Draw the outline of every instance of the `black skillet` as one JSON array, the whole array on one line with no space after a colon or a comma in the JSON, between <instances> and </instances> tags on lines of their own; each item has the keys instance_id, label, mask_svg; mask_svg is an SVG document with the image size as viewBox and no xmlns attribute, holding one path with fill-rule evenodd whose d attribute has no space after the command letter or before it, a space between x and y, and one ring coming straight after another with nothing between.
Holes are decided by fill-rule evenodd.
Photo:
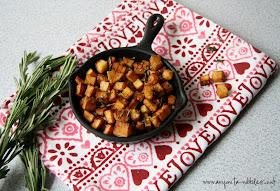
<instances>
[{"instance_id":1,"label":"black skillet","mask_svg":"<svg viewBox=\"0 0 280 191\"><path fill-rule=\"evenodd\" d=\"M84 79L87 70L91 68L95 70L94 66L97 61L101 59L107 60L109 56L114 56L118 58L126 57L130 58L134 57L136 62L140 62L143 60L149 60L151 55L157 54L152 50L151 46L153 41L162 27L164 23L164 19L162 15L158 14L152 14L148 19L145 27L145 31L144 36L141 42L137 45L132 47L116 48L112 49L99 53L92 57L83 64L79 69L72 73L69 79L69 94L71 107L76 117L83 127L84 127L90 132L102 138L110 141L119 142L135 142L144 140L152 137L159 134L175 117L186 105L188 100L183 88L182 82L177 72L173 66L166 60L162 57L163 65L170 69L174 72L174 76L171 82L174 88L174 94L176 97L175 109L173 110L171 114L164 122L161 126L149 132L125 138L107 135L104 134L100 131L93 129L88 121L84 119L81 106L79 104L80 98L75 95L76 89L76 84L75 80L76 76L78 76Z\"/></svg>"}]
</instances>

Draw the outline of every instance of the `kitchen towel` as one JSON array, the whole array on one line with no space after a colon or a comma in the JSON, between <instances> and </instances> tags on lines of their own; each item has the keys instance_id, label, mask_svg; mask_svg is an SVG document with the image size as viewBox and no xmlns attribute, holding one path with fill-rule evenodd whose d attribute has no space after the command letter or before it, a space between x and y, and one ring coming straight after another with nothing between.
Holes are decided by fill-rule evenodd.
<instances>
[{"instance_id":1,"label":"kitchen towel","mask_svg":"<svg viewBox=\"0 0 280 191\"><path fill-rule=\"evenodd\" d=\"M269 78L276 70L276 64L267 55L220 26L172 0L125 0L115 9L99 24L70 47L63 55L70 52L77 56L80 66L92 56L98 53L112 48L132 46L140 42L143 36L146 21L151 14L160 13L165 17L165 24L155 39L152 46L153 50L171 63L176 69L181 77L189 100L187 105L161 134L147 141L131 144L125 144L115 143L100 139L83 128L76 119L71 109L67 94L60 96L55 102L59 104L50 111L51 116L56 122L48 125L46 129L38 132L38 140L40 144L41 159L49 169L66 183L73 190L95 191L108 190L168 190L194 163L204 152L233 122L243 109L263 87ZM225 84L229 90L229 96L220 100L216 93L216 83L201 87L199 77L208 73L211 77L214 70L221 70L225 72L226 78ZM3 126L7 114L10 112L15 95L14 93L0 104L0 122Z\"/></svg>"}]
</instances>

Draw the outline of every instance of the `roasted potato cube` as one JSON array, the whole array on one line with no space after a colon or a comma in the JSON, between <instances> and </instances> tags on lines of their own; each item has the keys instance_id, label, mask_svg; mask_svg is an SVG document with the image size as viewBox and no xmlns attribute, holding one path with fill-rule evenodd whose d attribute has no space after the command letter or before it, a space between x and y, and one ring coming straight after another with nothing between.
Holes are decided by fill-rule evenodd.
<instances>
[{"instance_id":1,"label":"roasted potato cube","mask_svg":"<svg viewBox=\"0 0 280 191\"><path fill-rule=\"evenodd\" d=\"M144 130L145 127L143 122L141 121L137 121L136 125L135 126L136 129L140 131Z\"/></svg>"},{"instance_id":2,"label":"roasted potato cube","mask_svg":"<svg viewBox=\"0 0 280 191\"><path fill-rule=\"evenodd\" d=\"M125 99L121 98L120 98L115 102L114 107L114 109L120 110L124 109L127 105L128 103Z\"/></svg>"},{"instance_id":3,"label":"roasted potato cube","mask_svg":"<svg viewBox=\"0 0 280 191\"><path fill-rule=\"evenodd\" d=\"M144 99L143 101L144 105L146 105L151 112L155 112L157 109L157 105L155 103L148 99Z\"/></svg>"},{"instance_id":4,"label":"roasted potato cube","mask_svg":"<svg viewBox=\"0 0 280 191\"><path fill-rule=\"evenodd\" d=\"M162 63L161 56L159 55L152 55L150 58L150 63L153 70L157 70L161 68L163 65L163 61Z\"/></svg>"},{"instance_id":5,"label":"roasted potato cube","mask_svg":"<svg viewBox=\"0 0 280 191\"><path fill-rule=\"evenodd\" d=\"M102 91L106 91L106 92L110 90L111 90L111 86L109 82L103 81L101 81L99 89Z\"/></svg>"},{"instance_id":6,"label":"roasted potato cube","mask_svg":"<svg viewBox=\"0 0 280 191\"><path fill-rule=\"evenodd\" d=\"M144 95L146 99L152 99L153 97L153 87L148 85L145 85L144 88Z\"/></svg>"},{"instance_id":7,"label":"roasted potato cube","mask_svg":"<svg viewBox=\"0 0 280 191\"><path fill-rule=\"evenodd\" d=\"M110 92L109 97L109 102L114 103L112 102L116 102L117 98L117 91L114 89L113 88Z\"/></svg>"},{"instance_id":8,"label":"roasted potato cube","mask_svg":"<svg viewBox=\"0 0 280 191\"><path fill-rule=\"evenodd\" d=\"M84 83L84 80L78 76L75 78L75 81L77 84L82 83Z\"/></svg>"},{"instance_id":9,"label":"roasted potato cube","mask_svg":"<svg viewBox=\"0 0 280 191\"><path fill-rule=\"evenodd\" d=\"M150 116L148 116L148 113L144 113L143 116L143 120L146 131L148 131L148 132L152 130L152 124L150 120Z\"/></svg>"},{"instance_id":10,"label":"roasted potato cube","mask_svg":"<svg viewBox=\"0 0 280 191\"><path fill-rule=\"evenodd\" d=\"M102 74L108 70L109 66L108 67L108 62L102 59L100 59L100 60L96 62L95 67L97 72L101 74Z\"/></svg>"},{"instance_id":11,"label":"roasted potato cube","mask_svg":"<svg viewBox=\"0 0 280 191\"><path fill-rule=\"evenodd\" d=\"M160 76L162 74L158 71L152 70L148 70L148 74L150 75L155 74L158 76Z\"/></svg>"},{"instance_id":12,"label":"roasted potato cube","mask_svg":"<svg viewBox=\"0 0 280 191\"><path fill-rule=\"evenodd\" d=\"M130 111L130 115L131 119L135 122L139 120L140 120L141 116L140 112L138 111L140 110L135 109L131 109Z\"/></svg>"},{"instance_id":13,"label":"roasted potato cube","mask_svg":"<svg viewBox=\"0 0 280 191\"><path fill-rule=\"evenodd\" d=\"M79 104L82 108L85 98L86 97L84 97L79 101Z\"/></svg>"},{"instance_id":14,"label":"roasted potato cube","mask_svg":"<svg viewBox=\"0 0 280 191\"><path fill-rule=\"evenodd\" d=\"M168 81L172 79L173 77L174 72L172 70L168 69L164 69L162 75L162 76L165 80L169 80Z\"/></svg>"},{"instance_id":15,"label":"roasted potato cube","mask_svg":"<svg viewBox=\"0 0 280 191\"><path fill-rule=\"evenodd\" d=\"M220 98L224 98L228 96L228 89L225 84L217 84L217 88L216 93L219 97Z\"/></svg>"},{"instance_id":16,"label":"roasted potato cube","mask_svg":"<svg viewBox=\"0 0 280 191\"><path fill-rule=\"evenodd\" d=\"M139 102L137 99L132 99L128 106L127 105L127 109L134 109L138 106Z\"/></svg>"},{"instance_id":17,"label":"roasted potato cube","mask_svg":"<svg viewBox=\"0 0 280 191\"><path fill-rule=\"evenodd\" d=\"M88 96L84 97L84 99L82 107L84 110L90 111L94 111L96 109L97 105L96 99L93 97L86 97Z\"/></svg>"},{"instance_id":18,"label":"roasted potato cube","mask_svg":"<svg viewBox=\"0 0 280 191\"><path fill-rule=\"evenodd\" d=\"M144 94L138 91L136 91L133 96L133 99L135 99L139 101L139 102L143 102L144 98L145 98Z\"/></svg>"},{"instance_id":19,"label":"roasted potato cube","mask_svg":"<svg viewBox=\"0 0 280 191\"><path fill-rule=\"evenodd\" d=\"M99 129L102 125L104 123L104 119L97 117L97 119L96 117L91 125L91 127L95 129Z\"/></svg>"},{"instance_id":20,"label":"roasted potato cube","mask_svg":"<svg viewBox=\"0 0 280 191\"><path fill-rule=\"evenodd\" d=\"M129 81L134 82L138 79L140 78L135 74L136 73L132 70L131 70L126 73L126 77Z\"/></svg>"},{"instance_id":21,"label":"roasted potato cube","mask_svg":"<svg viewBox=\"0 0 280 191\"><path fill-rule=\"evenodd\" d=\"M114 110L113 113L114 118L116 121L127 122L130 120L130 115L129 117L130 110L126 109L121 109L123 110Z\"/></svg>"},{"instance_id":22,"label":"roasted potato cube","mask_svg":"<svg viewBox=\"0 0 280 191\"><path fill-rule=\"evenodd\" d=\"M97 75L94 71L94 70L90 68L86 73L86 75L90 75L94 77L97 77Z\"/></svg>"},{"instance_id":23,"label":"roasted potato cube","mask_svg":"<svg viewBox=\"0 0 280 191\"><path fill-rule=\"evenodd\" d=\"M100 81L104 81L108 82L109 81L107 76L104 74L98 74L97 77L97 83L99 84L102 82Z\"/></svg>"},{"instance_id":24,"label":"roasted potato cube","mask_svg":"<svg viewBox=\"0 0 280 191\"><path fill-rule=\"evenodd\" d=\"M92 85L87 85L86 92L85 90L85 94L87 97L91 97L94 96L98 88L99 87L96 87Z\"/></svg>"},{"instance_id":25,"label":"roasted potato cube","mask_svg":"<svg viewBox=\"0 0 280 191\"><path fill-rule=\"evenodd\" d=\"M103 113L105 114L105 119L106 117L107 122L111 124L115 122L114 116L113 115L113 111L111 110L107 110Z\"/></svg>"},{"instance_id":26,"label":"roasted potato cube","mask_svg":"<svg viewBox=\"0 0 280 191\"><path fill-rule=\"evenodd\" d=\"M113 71L108 71L107 74L108 78L110 83L113 84L121 80L124 75L124 73L117 72Z\"/></svg>"},{"instance_id":27,"label":"roasted potato cube","mask_svg":"<svg viewBox=\"0 0 280 191\"><path fill-rule=\"evenodd\" d=\"M95 111L97 115L104 116L104 112L105 112L107 108L97 108Z\"/></svg>"},{"instance_id":28,"label":"roasted potato cube","mask_svg":"<svg viewBox=\"0 0 280 191\"><path fill-rule=\"evenodd\" d=\"M159 82L159 78L156 74L153 74L149 75L147 83L151 85L153 85Z\"/></svg>"},{"instance_id":29,"label":"roasted potato cube","mask_svg":"<svg viewBox=\"0 0 280 191\"><path fill-rule=\"evenodd\" d=\"M147 61L143 60L142 62L137 62L133 64L134 68L135 75L136 73L137 75L142 77L143 76L144 76L146 70L148 70L150 66L150 63Z\"/></svg>"},{"instance_id":30,"label":"roasted potato cube","mask_svg":"<svg viewBox=\"0 0 280 191\"><path fill-rule=\"evenodd\" d=\"M107 124L106 126L105 124L105 128L103 132L103 133L107 135L113 135L114 126L111 124Z\"/></svg>"},{"instance_id":31,"label":"roasted potato cube","mask_svg":"<svg viewBox=\"0 0 280 191\"><path fill-rule=\"evenodd\" d=\"M150 113L150 111L146 105L142 105L140 108L141 113Z\"/></svg>"},{"instance_id":32,"label":"roasted potato cube","mask_svg":"<svg viewBox=\"0 0 280 191\"><path fill-rule=\"evenodd\" d=\"M123 64L118 62L114 62L112 66L112 68L116 71L114 72L122 73L126 73L127 71L127 67Z\"/></svg>"},{"instance_id":33,"label":"roasted potato cube","mask_svg":"<svg viewBox=\"0 0 280 191\"><path fill-rule=\"evenodd\" d=\"M96 83L96 77L92 76L88 74L87 73L85 80L85 84L95 85Z\"/></svg>"},{"instance_id":34,"label":"roasted potato cube","mask_svg":"<svg viewBox=\"0 0 280 191\"><path fill-rule=\"evenodd\" d=\"M83 97L86 89L86 85L82 83L79 83L76 87L76 96Z\"/></svg>"},{"instance_id":35,"label":"roasted potato cube","mask_svg":"<svg viewBox=\"0 0 280 191\"><path fill-rule=\"evenodd\" d=\"M213 71L212 76L212 81L215 82L224 82L225 80L225 75L223 71Z\"/></svg>"},{"instance_id":36,"label":"roasted potato cube","mask_svg":"<svg viewBox=\"0 0 280 191\"><path fill-rule=\"evenodd\" d=\"M125 81L124 81L127 86L128 87L133 90L134 88L134 86L132 82L126 79Z\"/></svg>"},{"instance_id":37,"label":"roasted potato cube","mask_svg":"<svg viewBox=\"0 0 280 191\"><path fill-rule=\"evenodd\" d=\"M165 93L168 94L173 91L173 86L167 81L165 81L162 85L162 86L165 90Z\"/></svg>"},{"instance_id":38,"label":"roasted potato cube","mask_svg":"<svg viewBox=\"0 0 280 191\"><path fill-rule=\"evenodd\" d=\"M84 118L91 123L92 123L95 118L95 115L85 110L84 109L83 114Z\"/></svg>"},{"instance_id":39,"label":"roasted potato cube","mask_svg":"<svg viewBox=\"0 0 280 191\"><path fill-rule=\"evenodd\" d=\"M118 137L128 137L132 134L133 130L133 128L130 123L120 122L122 121L116 121L115 126L113 132L114 135Z\"/></svg>"},{"instance_id":40,"label":"roasted potato cube","mask_svg":"<svg viewBox=\"0 0 280 191\"><path fill-rule=\"evenodd\" d=\"M157 117L162 121L163 121L171 114L171 110L172 111L170 106L166 104L165 103L162 107L155 112L155 116L159 116Z\"/></svg>"},{"instance_id":41,"label":"roasted potato cube","mask_svg":"<svg viewBox=\"0 0 280 191\"><path fill-rule=\"evenodd\" d=\"M150 120L154 126L155 127L157 128L158 127L161 125L161 121L160 120L157 116L154 115L154 116L150 118Z\"/></svg>"},{"instance_id":42,"label":"roasted potato cube","mask_svg":"<svg viewBox=\"0 0 280 191\"><path fill-rule=\"evenodd\" d=\"M128 57L123 57L123 60L125 64L129 67L132 67L134 63L134 60L132 59L126 58Z\"/></svg>"},{"instance_id":43,"label":"roasted potato cube","mask_svg":"<svg viewBox=\"0 0 280 191\"><path fill-rule=\"evenodd\" d=\"M161 97L165 95L165 91L161 84L159 83L158 83L154 85L153 88L155 92L156 97Z\"/></svg>"},{"instance_id":44,"label":"roasted potato cube","mask_svg":"<svg viewBox=\"0 0 280 191\"><path fill-rule=\"evenodd\" d=\"M128 99L132 96L134 92L128 87L126 87L122 92L120 95L125 99Z\"/></svg>"},{"instance_id":45,"label":"roasted potato cube","mask_svg":"<svg viewBox=\"0 0 280 191\"><path fill-rule=\"evenodd\" d=\"M168 105L174 105L176 101L176 96L174 95L168 95Z\"/></svg>"},{"instance_id":46,"label":"roasted potato cube","mask_svg":"<svg viewBox=\"0 0 280 191\"><path fill-rule=\"evenodd\" d=\"M137 90L141 91L143 89L144 85L144 83L139 79L137 79L137 80L133 82L133 84L136 89Z\"/></svg>"},{"instance_id":47,"label":"roasted potato cube","mask_svg":"<svg viewBox=\"0 0 280 191\"><path fill-rule=\"evenodd\" d=\"M118 91L123 91L127 86L125 82L116 82L113 88L114 89Z\"/></svg>"},{"instance_id":48,"label":"roasted potato cube","mask_svg":"<svg viewBox=\"0 0 280 191\"><path fill-rule=\"evenodd\" d=\"M102 104L108 104L109 102L109 93L104 91L97 91L95 95L97 102L101 103Z\"/></svg>"},{"instance_id":49,"label":"roasted potato cube","mask_svg":"<svg viewBox=\"0 0 280 191\"><path fill-rule=\"evenodd\" d=\"M208 74L206 75L204 75L200 77L200 85L202 86L206 85L210 85L211 84L210 77Z\"/></svg>"}]
</instances>

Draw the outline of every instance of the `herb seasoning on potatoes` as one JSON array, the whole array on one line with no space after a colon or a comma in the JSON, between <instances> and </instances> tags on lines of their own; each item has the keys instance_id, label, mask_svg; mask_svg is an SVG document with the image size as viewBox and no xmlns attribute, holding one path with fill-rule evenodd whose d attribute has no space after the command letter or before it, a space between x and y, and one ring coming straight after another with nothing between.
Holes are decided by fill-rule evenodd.
<instances>
[{"instance_id":1,"label":"herb seasoning on potatoes","mask_svg":"<svg viewBox=\"0 0 280 191\"><path fill-rule=\"evenodd\" d=\"M90 123L92 128L99 130L108 135L113 135L119 137L127 137L147 132L159 127L167 118L171 113L174 107L176 100L176 96L172 94L173 88L171 81L173 77L173 71L164 67L160 55L152 55L149 60L144 60L141 62L137 62L132 58L117 58L112 56L105 60L102 59L96 62L94 68L88 70L84 80L78 76L75 80L77 84L76 89L76 96L81 97L80 101L80 105L83 111L84 118Z\"/></svg>"}]
</instances>

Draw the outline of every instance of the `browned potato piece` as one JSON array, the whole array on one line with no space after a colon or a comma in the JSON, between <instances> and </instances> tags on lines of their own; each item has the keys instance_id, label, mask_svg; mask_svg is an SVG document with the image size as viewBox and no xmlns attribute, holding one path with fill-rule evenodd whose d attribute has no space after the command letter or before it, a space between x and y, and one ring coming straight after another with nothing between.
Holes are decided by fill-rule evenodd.
<instances>
[{"instance_id":1,"label":"browned potato piece","mask_svg":"<svg viewBox=\"0 0 280 191\"><path fill-rule=\"evenodd\" d=\"M99 89L102 91L106 91L106 92L110 90L111 90L111 86L109 82L103 81L102 82L101 80Z\"/></svg>"},{"instance_id":2,"label":"browned potato piece","mask_svg":"<svg viewBox=\"0 0 280 191\"><path fill-rule=\"evenodd\" d=\"M97 108L95 111L97 115L104 116L104 112L105 112L107 108Z\"/></svg>"},{"instance_id":3,"label":"browned potato piece","mask_svg":"<svg viewBox=\"0 0 280 191\"><path fill-rule=\"evenodd\" d=\"M144 113L143 116L143 120L146 131L148 131L148 132L152 130L152 124L150 120L150 116L149 118L148 113Z\"/></svg>"},{"instance_id":4,"label":"browned potato piece","mask_svg":"<svg viewBox=\"0 0 280 191\"><path fill-rule=\"evenodd\" d=\"M97 83L99 84L102 82L100 81L104 81L108 82L109 81L107 76L104 74L98 74L97 77Z\"/></svg>"},{"instance_id":5,"label":"browned potato piece","mask_svg":"<svg viewBox=\"0 0 280 191\"><path fill-rule=\"evenodd\" d=\"M144 130L145 127L143 122L141 121L137 121L136 125L135 126L136 129L140 131Z\"/></svg>"},{"instance_id":6,"label":"browned potato piece","mask_svg":"<svg viewBox=\"0 0 280 191\"><path fill-rule=\"evenodd\" d=\"M145 104L151 112L155 112L157 109L157 105L150 100L148 99L144 99L143 104L144 102L144 106Z\"/></svg>"},{"instance_id":7,"label":"browned potato piece","mask_svg":"<svg viewBox=\"0 0 280 191\"><path fill-rule=\"evenodd\" d=\"M134 109L138 106L139 102L137 99L132 99L128 106L127 105L127 109Z\"/></svg>"},{"instance_id":8,"label":"browned potato piece","mask_svg":"<svg viewBox=\"0 0 280 191\"><path fill-rule=\"evenodd\" d=\"M200 85L202 86L206 85L210 85L211 84L210 77L208 74L206 75L204 75L200 77Z\"/></svg>"},{"instance_id":9,"label":"browned potato piece","mask_svg":"<svg viewBox=\"0 0 280 191\"><path fill-rule=\"evenodd\" d=\"M174 95L169 95L168 98L168 105L174 105L176 101L176 96Z\"/></svg>"},{"instance_id":10,"label":"browned potato piece","mask_svg":"<svg viewBox=\"0 0 280 191\"><path fill-rule=\"evenodd\" d=\"M116 102L117 98L117 91L114 89L113 88L110 92L109 98L109 102L112 103Z\"/></svg>"},{"instance_id":11,"label":"browned potato piece","mask_svg":"<svg viewBox=\"0 0 280 191\"><path fill-rule=\"evenodd\" d=\"M114 116L113 115L113 111L111 110L107 110L104 112L107 122L111 124L115 122Z\"/></svg>"},{"instance_id":12,"label":"browned potato piece","mask_svg":"<svg viewBox=\"0 0 280 191\"><path fill-rule=\"evenodd\" d=\"M120 122L121 121L116 121L115 126L113 132L114 135L118 137L128 137L132 134L133 130L133 128L130 123Z\"/></svg>"},{"instance_id":13,"label":"browned potato piece","mask_svg":"<svg viewBox=\"0 0 280 191\"><path fill-rule=\"evenodd\" d=\"M219 97L220 98L224 98L228 96L228 89L225 84L217 84L217 88L216 92Z\"/></svg>"},{"instance_id":14,"label":"browned potato piece","mask_svg":"<svg viewBox=\"0 0 280 191\"><path fill-rule=\"evenodd\" d=\"M132 59L126 58L128 57L123 57L123 60L125 64L129 67L132 67L134 62L134 60Z\"/></svg>"},{"instance_id":15,"label":"browned potato piece","mask_svg":"<svg viewBox=\"0 0 280 191\"><path fill-rule=\"evenodd\" d=\"M132 70L131 70L126 73L126 77L129 81L134 82L138 79L140 78L135 74L136 73Z\"/></svg>"},{"instance_id":16,"label":"browned potato piece","mask_svg":"<svg viewBox=\"0 0 280 191\"><path fill-rule=\"evenodd\" d=\"M127 86L125 82L116 82L113 88L114 89L118 91L123 91Z\"/></svg>"},{"instance_id":17,"label":"browned potato piece","mask_svg":"<svg viewBox=\"0 0 280 191\"><path fill-rule=\"evenodd\" d=\"M118 73L125 73L127 71L127 67L123 64L118 62L114 62L112 66L113 69Z\"/></svg>"},{"instance_id":18,"label":"browned potato piece","mask_svg":"<svg viewBox=\"0 0 280 191\"><path fill-rule=\"evenodd\" d=\"M161 56L159 55L152 55L150 58L150 63L153 70L157 70L161 68L163 65L162 61L161 60Z\"/></svg>"},{"instance_id":19,"label":"browned potato piece","mask_svg":"<svg viewBox=\"0 0 280 191\"><path fill-rule=\"evenodd\" d=\"M87 97L91 97L94 96L98 88L99 87L96 87L92 85L87 85L86 92L85 90L85 94Z\"/></svg>"},{"instance_id":20,"label":"browned potato piece","mask_svg":"<svg viewBox=\"0 0 280 191\"><path fill-rule=\"evenodd\" d=\"M140 108L141 113L150 113L150 111L147 107L146 105L142 105Z\"/></svg>"},{"instance_id":21,"label":"browned potato piece","mask_svg":"<svg viewBox=\"0 0 280 191\"><path fill-rule=\"evenodd\" d=\"M77 84L82 83L84 83L84 80L78 76L75 78L75 81Z\"/></svg>"},{"instance_id":22,"label":"browned potato piece","mask_svg":"<svg viewBox=\"0 0 280 191\"><path fill-rule=\"evenodd\" d=\"M168 94L173 91L173 86L167 81L165 81L162 85L162 86L165 90L165 93Z\"/></svg>"},{"instance_id":23,"label":"browned potato piece","mask_svg":"<svg viewBox=\"0 0 280 191\"><path fill-rule=\"evenodd\" d=\"M91 124L95 118L95 115L85 110L84 109L83 115L87 121L89 121Z\"/></svg>"},{"instance_id":24,"label":"browned potato piece","mask_svg":"<svg viewBox=\"0 0 280 191\"><path fill-rule=\"evenodd\" d=\"M86 97L88 96L84 97L82 108L85 110L90 111L94 111L96 109L97 105L97 103L94 97Z\"/></svg>"},{"instance_id":25,"label":"browned potato piece","mask_svg":"<svg viewBox=\"0 0 280 191\"><path fill-rule=\"evenodd\" d=\"M109 67L107 61L106 61L102 59L100 59L100 60L96 62L95 67L97 72L101 74L102 74L107 71Z\"/></svg>"},{"instance_id":26,"label":"browned potato piece","mask_svg":"<svg viewBox=\"0 0 280 191\"><path fill-rule=\"evenodd\" d=\"M165 92L165 91L161 84L159 83L158 83L154 85L153 88L155 92L156 97L160 97L164 96Z\"/></svg>"},{"instance_id":27,"label":"browned potato piece","mask_svg":"<svg viewBox=\"0 0 280 191\"><path fill-rule=\"evenodd\" d=\"M162 76L165 80L169 80L168 81L172 79L173 77L174 72L172 70L168 69L164 69L162 75Z\"/></svg>"},{"instance_id":28,"label":"browned potato piece","mask_svg":"<svg viewBox=\"0 0 280 191\"><path fill-rule=\"evenodd\" d=\"M121 98L120 98L115 102L114 107L114 109L121 110L125 108L128 103L125 99Z\"/></svg>"},{"instance_id":29,"label":"browned potato piece","mask_svg":"<svg viewBox=\"0 0 280 191\"><path fill-rule=\"evenodd\" d=\"M122 91L121 95L124 99L128 99L132 96L134 92L128 87L127 87Z\"/></svg>"},{"instance_id":30,"label":"browned potato piece","mask_svg":"<svg viewBox=\"0 0 280 191\"><path fill-rule=\"evenodd\" d=\"M159 78L156 74L153 74L149 75L147 83L151 85L153 85L159 82Z\"/></svg>"},{"instance_id":31,"label":"browned potato piece","mask_svg":"<svg viewBox=\"0 0 280 191\"><path fill-rule=\"evenodd\" d=\"M121 109L123 110L114 110L113 113L114 119L117 121L128 122L130 119L130 115L129 117L130 110L126 109Z\"/></svg>"},{"instance_id":32,"label":"browned potato piece","mask_svg":"<svg viewBox=\"0 0 280 191\"><path fill-rule=\"evenodd\" d=\"M83 97L84 95L84 93L86 89L86 85L82 83L79 83L76 87L76 96Z\"/></svg>"},{"instance_id":33,"label":"browned potato piece","mask_svg":"<svg viewBox=\"0 0 280 191\"><path fill-rule=\"evenodd\" d=\"M108 104L109 102L109 94L107 92L103 91L97 91L95 95L95 96L97 100L97 102L101 103L102 104Z\"/></svg>"},{"instance_id":34,"label":"browned potato piece","mask_svg":"<svg viewBox=\"0 0 280 191\"><path fill-rule=\"evenodd\" d=\"M166 104L165 103L162 107L155 112L155 115L159 117L158 118L162 121L163 121L170 115L172 111L170 106Z\"/></svg>"},{"instance_id":35,"label":"browned potato piece","mask_svg":"<svg viewBox=\"0 0 280 191\"><path fill-rule=\"evenodd\" d=\"M140 120L141 116L139 110L135 109L131 109L130 111L130 115L131 119L135 122L139 120Z\"/></svg>"},{"instance_id":36,"label":"browned potato piece","mask_svg":"<svg viewBox=\"0 0 280 191\"><path fill-rule=\"evenodd\" d=\"M124 73L117 72L113 71L108 71L107 74L109 82L112 84L116 83L116 82L121 80L124 75Z\"/></svg>"},{"instance_id":37,"label":"browned potato piece","mask_svg":"<svg viewBox=\"0 0 280 191\"><path fill-rule=\"evenodd\" d=\"M96 83L96 77L92 76L88 74L87 73L85 80L85 84L95 85Z\"/></svg>"},{"instance_id":38,"label":"browned potato piece","mask_svg":"<svg viewBox=\"0 0 280 191\"><path fill-rule=\"evenodd\" d=\"M141 91L143 89L144 85L144 83L139 79L137 79L137 80L133 82L133 84L136 89L137 90Z\"/></svg>"},{"instance_id":39,"label":"browned potato piece","mask_svg":"<svg viewBox=\"0 0 280 191\"><path fill-rule=\"evenodd\" d=\"M150 63L147 61L142 60L144 61L140 62L137 62L133 64L134 68L135 75L136 73L137 75L142 77L143 75L144 77L145 71L149 69Z\"/></svg>"},{"instance_id":40,"label":"browned potato piece","mask_svg":"<svg viewBox=\"0 0 280 191\"><path fill-rule=\"evenodd\" d=\"M107 135L113 135L114 126L111 124L107 124L106 126L105 124L105 128L103 132L103 133Z\"/></svg>"},{"instance_id":41,"label":"browned potato piece","mask_svg":"<svg viewBox=\"0 0 280 191\"><path fill-rule=\"evenodd\" d=\"M212 81L215 82L224 82L225 80L225 75L223 71L213 71L212 76Z\"/></svg>"},{"instance_id":42,"label":"browned potato piece","mask_svg":"<svg viewBox=\"0 0 280 191\"><path fill-rule=\"evenodd\" d=\"M97 117L97 119L96 117L91 125L91 127L95 129L99 129L102 125L104 123L104 119Z\"/></svg>"},{"instance_id":43,"label":"browned potato piece","mask_svg":"<svg viewBox=\"0 0 280 191\"><path fill-rule=\"evenodd\" d=\"M97 77L97 75L94 71L94 70L90 68L86 73L86 75L90 75L94 77Z\"/></svg>"},{"instance_id":44,"label":"browned potato piece","mask_svg":"<svg viewBox=\"0 0 280 191\"><path fill-rule=\"evenodd\" d=\"M146 99L152 99L153 97L153 87L148 85L145 85L144 88L144 95Z\"/></svg>"},{"instance_id":45,"label":"browned potato piece","mask_svg":"<svg viewBox=\"0 0 280 191\"><path fill-rule=\"evenodd\" d=\"M138 91L136 91L133 96L133 99L135 99L139 101L139 102L143 102L144 98L145 98L144 94Z\"/></svg>"},{"instance_id":46,"label":"browned potato piece","mask_svg":"<svg viewBox=\"0 0 280 191\"><path fill-rule=\"evenodd\" d=\"M161 125L161 121L160 120L157 116L154 115L154 116L150 118L150 120L154 126L155 127L157 128L158 127Z\"/></svg>"},{"instance_id":47,"label":"browned potato piece","mask_svg":"<svg viewBox=\"0 0 280 191\"><path fill-rule=\"evenodd\" d=\"M158 71L152 70L148 70L148 74L150 75L155 74L158 76L162 74Z\"/></svg>"}]
</instances>

